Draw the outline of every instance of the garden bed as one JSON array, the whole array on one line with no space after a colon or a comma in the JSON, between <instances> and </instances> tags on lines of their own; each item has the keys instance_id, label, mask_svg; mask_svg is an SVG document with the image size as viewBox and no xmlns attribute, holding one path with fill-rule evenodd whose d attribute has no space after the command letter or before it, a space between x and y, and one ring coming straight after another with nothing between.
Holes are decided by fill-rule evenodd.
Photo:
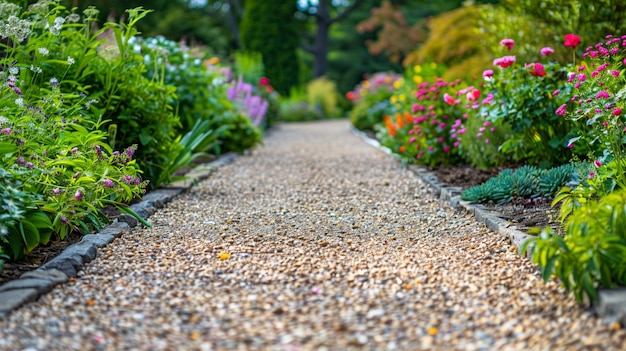
<instances>
[{"instance_id":1,"label":"garden bed","mask_svg":"<svg viewBox=\"0 0 626 351\"><path fill-rule=\"evenodd\" d=\"M551 207L552 199L541 198L539 199L517 199L507 204L501 204L489 203L479 205L487 209L498 213L499 217L509 222L517 227L517 229L526 232L533 228L539 227L540 228L551 227L558 230L561 228L557 221L558 211L558 207ZM429 171L433 173L439 181L449 186L463 189L484 183L488 179L497 175L504 168L496 168L483 170L468 166L442 166L429 168Z\"/></svg>"}]
</instances>

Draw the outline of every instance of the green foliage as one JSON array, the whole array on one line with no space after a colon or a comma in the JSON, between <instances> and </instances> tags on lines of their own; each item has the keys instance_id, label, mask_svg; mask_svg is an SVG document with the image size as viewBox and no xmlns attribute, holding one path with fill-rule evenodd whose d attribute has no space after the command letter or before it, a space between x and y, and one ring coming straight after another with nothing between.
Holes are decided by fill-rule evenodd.
<instances>
[{"instance_id":1,"label":"green foliage","mask_svg":"<svg viewBox=\"0 0 626 351\"><path fill-rule=\"evenodd\" d=\"M298 30L298 23L294 15L297 10L297 2L291 1L276 3L263 0L248 0L244 3L246 9L240 25L241 39L245 51L261 52L266 74L273 86L280 94L285 95L289 93L291 87L298 83L298 64L296 51L300 44Z\"/></svg>"},{"instance_id":2,"label":"green foliage","mask_svg":"<svg viewBox=\"0 0 626 351\"><path fill-rule=\"evenodd\" d=\"M574 292L576 299L580 301L597 299L597 288L612 288L626 284L626 190L619 190L611 193L599 199L585 203L571 212L565 223L565 233L564 237L559 236L550 229L544 229L539 236L526 242L522 248L523 253L532 245L532 260L540 266L543 279L547 282L554 274L566 289Z\"/></svg>"},{"instance_id":3,"label":"green foliage","mask_svg":"<svg viewBox=\"0 0 626 351\"><path fill-rule=\"evenodd\" d=\"M259 52L236 52L235 55L234 68L236 76L241 76L244 82L251 84L255 84L260 81L261 78L265 76L265 71L263 63L262 56Z\"/></svg>"},{"instance_id":4,"label":"green foliage","mask_svg":"<svg viewBox=\"0 0 626 351\"><path fill-rule=\"evenodd\" d=\"M462 200L474 203L483 203L491 201L502 204L510 202L514 198L534 198L544 196L553 196L562 186L576 184L578 181L578 170L581 166L576 166L572 164L567 164L549 169L542 169L532 166L524 166L515 170L509 169L502 170L496 177L491 178L481 185L471 187L465 190L461 195Z\"/></svg>"},{"instance_id":5,"label":"green foliage","mask_svg":"<svg viewBox=\"0 0 626 351\"><path fill-rule=\"evenodd\" d=\"M280 102L280 110L281 108L280 117L281 121L290 122L297 122L318 120L322 117L309 107L307 92L304 87L298 88L292 88L288 97L287 98L283 97Z\"/></svg>"}]
</instances>

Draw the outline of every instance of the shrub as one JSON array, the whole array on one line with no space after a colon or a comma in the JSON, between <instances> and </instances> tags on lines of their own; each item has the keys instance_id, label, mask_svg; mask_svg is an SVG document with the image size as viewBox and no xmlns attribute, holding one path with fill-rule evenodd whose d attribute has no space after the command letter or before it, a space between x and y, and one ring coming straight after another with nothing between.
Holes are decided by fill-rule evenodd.
<instances>
[{"instance_id":1,"label":"shrub","mask_svg":"<svg viewBox=\"0 0 626 351\"><path fill-rule=\"evenodd\" d=\"M309 107L313 109L316 113L323 118L327 118L340 117L342 112L338 109L338 103L339 95L335 83L323 77L320 77L309 82L306 87L307 97Z\"/></svg>"}]
</instances>

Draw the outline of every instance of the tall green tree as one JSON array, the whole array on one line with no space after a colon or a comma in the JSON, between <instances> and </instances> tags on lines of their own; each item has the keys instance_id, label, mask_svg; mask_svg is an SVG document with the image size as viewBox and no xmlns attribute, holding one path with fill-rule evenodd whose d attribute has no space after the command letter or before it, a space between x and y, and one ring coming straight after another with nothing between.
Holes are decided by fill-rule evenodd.
<instances>
[{"instance_id":1,"label":"tall green tree","mask_svg":"<svg viewBox=\"0 0 626 351\"><path fill-rule=\"evenodd\" d=\"M296 52L300 44L299 33L299 24L295 17L297 10L297 5L295 1L284 1L278 2L263 0L245 0L245 8L240 27L240 38L244 50L261 53L266 75L275 89L281 94L288 95L291 88L297 84L299 72L298 60Z\"/></svg>"}]
</instances>

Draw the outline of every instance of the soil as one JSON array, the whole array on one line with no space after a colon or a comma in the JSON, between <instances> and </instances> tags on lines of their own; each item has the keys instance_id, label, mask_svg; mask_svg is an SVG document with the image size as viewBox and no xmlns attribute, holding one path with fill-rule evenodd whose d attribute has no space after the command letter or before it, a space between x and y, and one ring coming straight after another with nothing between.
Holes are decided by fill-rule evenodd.
<instances>
[{"instance_id":1,"label":"soil","mask_svg":"<svg viewBox=\"0 0 626 351\"><path fill-rule=\"evenodd\" d=\"M499 217L511 222L519 230L527 232L539 228L550 227L560 232L562 228L557 220L559 207L551 207L552 199L547 198L529 199L523 199L514 199L510 204L498 204L492 203L480 204L484 207L499 213ZM484 183L488 179L497 175L500 171L507 167L484 170L474 168L470 166L443 166L430 169L437 177L440 181L448 185L464 189Z\"/></svg>"}]
</instances>

